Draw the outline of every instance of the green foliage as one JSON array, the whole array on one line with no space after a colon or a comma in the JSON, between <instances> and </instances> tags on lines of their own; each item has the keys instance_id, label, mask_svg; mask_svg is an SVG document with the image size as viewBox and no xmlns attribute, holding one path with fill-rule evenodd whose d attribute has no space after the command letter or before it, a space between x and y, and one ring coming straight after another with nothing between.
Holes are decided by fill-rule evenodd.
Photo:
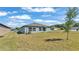
<instances>
[{"instance_id":1,"label":"green foliage","mask_svg":"<svg viewBox=\"0 0 79 59\"><path fill-rule=\"evenodd\" d=\"M76 22L72 19L75 19L78 14L78 8L74 7L72 8L68 8L68 12L67 10L65 21L66 19L65 26L65 30L67 33L67 41L69 36L69 31L73 26L75 23Z\"/></svg>"},{"instance_id":2,"label":"green foliage","mask_svg":"<svg viewBox=\"0 0 79 59\"><path fill-rule=\"evenodd\" d=\"M73 26L75 23L76 22L72 20L68 20L70 21L65 22L65 31L68 32L69 32L69 31Z\"/></svg>"},{"instance_id":3,"label":"green foliage","mask_svg":"<svg viewBox=\"0 0 79 59\"><path fill-rule=\"evenodd\" d=\"M63 25L65 24L57 24L53 26L58 28L65 27Z\"/></svg>"},{"instance_id":4,"label":"green foliage","mask_svg":"<svg viewBox=\"0 0 79 59\"><path fill-rule=\"evenodd\" d=\"M14 29L18 30L21 28L18 27Z\"/></svg>"},{"instance_id":5,"label":"green foliage","mask_svg":"<svg viewBox=\"0 0 79 59\"><path fill-rule=\"evenodd\" d=\"M62 27L59 29L64 30L64 28Z\"/></svg>"},{"instance_id":6,"label":"green foliage","mask_svg":"<svg viewBox=\"0 0 79 59\"><path fill-rule=\"evenodd\" d=\"M72 8L68 8L66 15L66 21L73 20L78 14L78 8L74 7L70 7Z\"/></svg>"},{"instance_id":7,"label":"green foliage","mask_svg":"<svg viewBox=\"0 0 79 59\"><path fill-rule=\"evenodd\" d=\"M78 8L74 7L72 8L68 8L68 12L67 10L65 21L66 19L65 26L65 31L68 32L70 32L68 31L72 28L75 23L75 21L73 20L78 14Z\"/></svg>"}]
</instances>

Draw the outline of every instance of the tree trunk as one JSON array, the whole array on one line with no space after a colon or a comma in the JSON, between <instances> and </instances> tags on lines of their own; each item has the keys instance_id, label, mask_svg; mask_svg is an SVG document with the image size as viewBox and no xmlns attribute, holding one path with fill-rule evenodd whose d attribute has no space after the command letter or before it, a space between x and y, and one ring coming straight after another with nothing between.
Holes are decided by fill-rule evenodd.
<instances>
[{"instance_id":1,"label":"tree trunk","mask_svg":"<svg viewBox=\"0 0 79 59\"><path fill-rule=\"evenodd\" d=\"M69 40L69 32L67 32L67 40Z\"/></svg>"}]
</instances>

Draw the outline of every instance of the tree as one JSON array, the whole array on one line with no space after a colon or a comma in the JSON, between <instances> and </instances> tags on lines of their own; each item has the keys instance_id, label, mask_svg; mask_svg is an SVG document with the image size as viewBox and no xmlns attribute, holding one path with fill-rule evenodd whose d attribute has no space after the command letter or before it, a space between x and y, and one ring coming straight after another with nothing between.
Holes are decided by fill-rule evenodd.
<instances>
[{"instance_id":1,"label":"tree","mask_svg":"<svg viewBox=\"0 0 79 59\"><path fill-rule=\"evenodd\" d=\"M17 27L14 29L18 30L21 28Z\"/></svg>"},{"instance_id":2,"label":"tree","mask_svg":"<svg viewBox=\"0 0 79 59\"><path fill-rule=\"evenodd\" d=\"M67 33L67 41L69 38L68 39L69 35L69 31L73 26L75 23L74 19L78 14L78 8L74 7L70 7L72 8L68 8L66 15L65 21L66 19L65 26L65 30Z\"/></svg>"},{"instance_id":3,"label":"tree","mask_svg":"<svg viewBox=\"0 0 79 59\"><path fill-rule=\"evenodd\" d=\"M79 27L79 23L75 23L74 27Z\"/></svg>"}]
</instances>

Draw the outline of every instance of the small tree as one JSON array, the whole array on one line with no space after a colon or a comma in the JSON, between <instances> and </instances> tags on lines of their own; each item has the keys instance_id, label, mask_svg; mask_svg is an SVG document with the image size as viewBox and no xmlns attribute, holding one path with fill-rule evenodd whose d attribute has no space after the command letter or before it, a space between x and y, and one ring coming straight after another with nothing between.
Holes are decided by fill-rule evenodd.
<instances>
[{"instance_id":1,"label":"small tree","mask_svg":"<svg viewBox=\"0 0 79 59\"><path fill-rule=\"evenodd\" d=\"M73 26L75 22L73 19L78 15L78 8L74 7L68 8L68 12L67 10L65 21L66 19L65 26L65 30L67 33L67 39L68 41L69 31Z\"/></svg>"},{"instance_id":2,"label":"small tree","mask_svg":"<svg viewBox=\"0 0 79 59\"><path fill-rule=\"evenodd\" d=\"M18 30L21 28L17 27L14 29Z\"/></svg>"}]
</instances>

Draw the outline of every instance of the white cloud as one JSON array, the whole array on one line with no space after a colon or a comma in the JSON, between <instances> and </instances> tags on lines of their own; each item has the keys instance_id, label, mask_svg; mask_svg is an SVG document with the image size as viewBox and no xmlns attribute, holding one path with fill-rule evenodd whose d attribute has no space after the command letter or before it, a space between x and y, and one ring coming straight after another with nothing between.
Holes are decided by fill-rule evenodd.
<instances>
[{"instance_id":1,"label":"white cloud","mask_svg":"<svg viewBox=\"0 0 79 59\"><path fill-rule=\"evenodd\" d=\"M47 20L37 19L33 21L40 22L58 22L55 20Z\"/></svg>"},{"instance_id":2,"label":"white cloud","mask_svg":"<svg viewBox=\"0 0 79 59\"><path fill-rule=\"evenodd\" d=\"M8 13L9 12L1 11L0 12L0 16L6 16Z\"/></svg>"},{"instance_id":3,"label":"white cloud","mask_svg":"<svg viewBox=\"0 0 79 59\"><path fill-rule=\"evenodd\" d=\"M79 21L79 19L75 19L74 21Z\"/></svg>"},{"instance_id":4,"label":"white cloud","mask_svg":"<svg viewBox=\"0 0 79 59\"><path fill-rule=\"evenodd\" d=\"M10 21L14 22L23 23L26 21L20 19L18 20L14 19L10 19Z\"/></svg>"},{"instance_id":5,"label":"white cloud","mask_svg":"<svg viewBox=\"0 0 79 59\"><path fill-rule=\"evenodd\" d=\"M37 19L33 21L37 22L43 22L43 20L41 19Z\"/></svg>"},{"instance_id":6,"label":"white cloud","mask_svg":"<svg viewBox=\"0 0 79 59\"><path fill-rule=\"evenodd\" d=\"M16 11L11 11L13 12L8 11L9 14L13 14L18 12Z\"/></svg>"},{"instance_id":7,"label":"white cloud","mask_svg":"<svg viewBox=\"0 0 79 59\"><path fill-rule=\"evenodd\" d=\"M49 17L53 15L51 15L40 15L43 17Z\"/></svg>"},{"instance_id":8,"label":"white cloud","mask_svg":"<svg viewBox=\"0 0 79 59\"><path fill-rule=\"evenodd\" d=\"M55 8L47 7L43 7L39 8L38 6L38 8L26 7L22 7L23 10L26 10L32 12L57 12L53 9Z\"/></svg>"},{"instance_id":9,"label":"white cloud","mask_svg":"<svg viewBox=\"0 0 79 59\"><path fill-rule=\"evenodd\" d=\"M13 28L18 27L20 27L27 24L23 22L18 22L8 21L10 22L6 23L6 25Z\"/></svg>"},{"instance_id":10,"label":"white cloud","mask_svg":"<svg viewBox=\"0 0 79 59\"><path fill-rule=\"evenodd\" d=\"M26 21L20 20L18 21L17 19L18 24L19 23L24 23Z\"/></svg>"},{"instance_id":11,"label":"white cloud","mask_svg":"<svg viewBox=\"0 0 79 59\"><path fill-rule=\"evenodd\" d=\"M11 11L13 12L7 11L8 12L4 11L0 11L0 16L5 16L9 14L13 14L18 12L16 11Z\"/></svg>"},{"instance_id":12,"label":"white cloud","mask_svg":"<svg viewBox=\"0 0 79 59\"><path fill-rule=\"evenodd\" d=\"M44 22L56 22L58 21L52 20L47 20Z\"/></svg>"},{"instance_id":13,"label":"white cloud","mask_svg":"<svg viewBox=\"0 0 79 59\"><path fill-rule=\"evenodd\" d=\"M16 16L12 16L8 18L15 19L30 19L32 18L28 15L18 15Z\"/></svg>"},{"instance_id":14,"label":"white cloud","mask_svg":"<svg viewBox=\"0 0 79 59\"><path fill-rule=\"evenodd\" d=\"M20 26L26 25L26 24L25 20L23 20L21 19L25 19L28 20L26 19L30 19L32 18L28 15L16 15L18 16L13 16L9 17L10 19L9 18L10 21L6 24L9 26L13 28L18 27L22 27ZM18 19L18 20L17 21L17 19Z\"/></svg>"},{"instance_id":15,"label":"white cloud","mask_svg":"<svg viewBox=\"0 0 79 59\"><path fill-rule=\"evenodd\" d=\"M38 22L39 24L39 22L44 24L51 25L55 24L59 24L64 23L56 20L47 20L39 19L35 19L34 22Z\"/></svg>"}]
</instances>

